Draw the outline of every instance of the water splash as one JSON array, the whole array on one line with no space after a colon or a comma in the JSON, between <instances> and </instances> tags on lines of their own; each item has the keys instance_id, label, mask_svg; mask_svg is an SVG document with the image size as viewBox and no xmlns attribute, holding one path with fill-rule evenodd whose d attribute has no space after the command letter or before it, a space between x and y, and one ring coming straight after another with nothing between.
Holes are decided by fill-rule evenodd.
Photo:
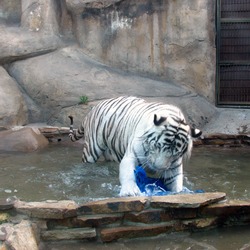
<instances>
[{"instance_id":1,"label":"water splash","mask_svg":"<svg viewBox=\"0 0 250 250\"><path fill-rule=\"evenodd\" d=\"M136 182L139 188L143 195L148 196L157 196L172 195L177 194L177 193L178 192L173 192L166 189L168 188L165 187L163 179L159 179L151 178L147 177L145 170L140 166L137 166L134 172L135 174ZM192 191L187 188L188 187L183 187L182 191L178 193L178 194L183 193L187 194L188 193L202 193L205 191L201 190Z\"/></svg>"}]
</instances>

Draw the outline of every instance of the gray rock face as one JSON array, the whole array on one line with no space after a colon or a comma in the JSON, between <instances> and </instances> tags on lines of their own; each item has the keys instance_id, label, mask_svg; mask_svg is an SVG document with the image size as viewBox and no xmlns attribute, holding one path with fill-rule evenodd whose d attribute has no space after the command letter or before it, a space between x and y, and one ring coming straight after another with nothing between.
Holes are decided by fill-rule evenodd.
<instances>
[{"instance_id":1,"label":"gray rock face","mask_svg":"<svg viewBox=\"0 0 250 250\"><path fill-rule=\"evenodd\" d=\"M207 121L203 117L205 113L208 120L214 114L215 110L212 105L200 97L185 88L178 87L172 84L153 80L125 73L96 62L87 57L79 48L67 47L56 52L41 56L13 63L9 69L9 73L15 78L26 92L45 111L45 115L44 119L54 125L55 123L68 124L68 115L72 115L76 117L76 124L79 124L81 120L89 110L91 106L100 100L121 95L127 95L140 96L151 101L160 101L174 104L182 108L191 123L198 126L203 126ZM80 96L87 96L89 101L89 105L79 105Z\"/></svg>"},{"instance_id":2,"label":"gray rock face","mask_svg":"<svg viewBox=\"0 0 250 250\"><path fill-rule=\"evenodd\" d=\"M12 11L9 11L10 15L2 15L2 21L5 16L5 24L4 21L0 22L0 63L4 63L39 55L55 50L63 44L59 35L60 28L56 13L59 11L60 5L51 0L48 1L44 0L38 1L24 0L18 4L13 0L8 3L6 0L3 4L3 9L8 7L12 9L16 8L20 9L21 15L19 20L16 13ZM15 25L7 25L14 17L10 18L13 14L16 18L16 21L20 21ZM1 21L1 11L0 13L0 21Z\"/></svg>"},{"instance_id":3,"label":"gray rock face","mask_svg":"<svg viewBox=\"0 0 250 250\"><path fill-rule=\"evenodd\" d=\"M215 53L214 14L215 2L202 0L168 1L132 0L130 1L106 1L102 4L95 1L66 1L68 7L71 11L75 21L75 30L78 41L80 45L88 55L111 66L116 67L130 72L134 72L159 78L180 85L184 85L200 94L211 101L214 101L214 86L215 76L214 72L215 64Z\"/></svg>"},{"instance_id":4,"label":"gray rock face","mask_svg":"<svg viewBox=\"0 0 250 250\"><path fill-rule=\"evenodd\" d=\"M21 18L21 1L19 0L1 0L0 15L0 23L1 23L7 24L5 23L12 24L12 25L20 22Z\"/></svg>"},{"instance_id":5,"label":"gray rock face","mask_svg":"<svg viewBox=\"0 0 250 250\"><path fill-rule=\"evenodd\" d=\"M40 33L30 32L22 28L0 26L0 34L1 32L0 41L0 63L3 64L30 57L36 56L53 51L61 45L62 43L58 37L58 36L50 34L45 34L41 35Z\"/></svg>"},{"instance_id":6,"label":"gray rock face","mask_svg":"<svg viewBox=\"0 0 250 250\"><path fill-rule=\"evenodd\" d=\"M28 117L27 108L25 100L18 87L14 79L10 77L3 67L0 66L0 127L9 127L24 124L28 122Z\"/></svg>"},{"instance_id":7,"label":"gray rock face","mask_svg":"<svg viewBox=\"0 0 250 250\"><path fill-rule=\"evenodd\" d=\"M250 114L249 110L245 109L238 110L236 109L220 109L220 113L219 111L216 116L214 116L208 124L203 128L204 134L218 133L231 134L238 135L236 134L245 135L249 135L250 133Z\"/></svg>"}]
</instances>

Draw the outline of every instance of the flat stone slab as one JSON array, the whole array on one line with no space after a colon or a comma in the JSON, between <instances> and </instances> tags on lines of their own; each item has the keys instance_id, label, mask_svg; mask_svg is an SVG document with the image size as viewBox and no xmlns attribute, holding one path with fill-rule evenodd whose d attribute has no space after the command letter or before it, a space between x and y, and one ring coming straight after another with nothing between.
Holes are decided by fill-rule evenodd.
<instances>
[{"instance_id":1,"label":"flat stone slab","mask_svg":"<svg viewBox=\"0 0 250 250\"><path fill-rule=\"evenodd\" d=\"M138 212L143 210L147 201L147 197L125 197L123 198L114 198L96 201L87 203L79 207L78 212L81 214L89 214L112 213L116 213L132 211Z\"/></svg>"},{"instance_id":2,"label":"flat stone slab","mask_svg":"<svg viewBox=\"0 0 250 250\"><path fill-rule=\"evenodd\" d=\"M163 223L156 225L136 226L125 226L113 228L108 228L102 229L100 235L102 242L109 242L120 239L121 238L134 238L141 237L154 236L158 235L162 233L170 232L172 229L173 225L169 223Z\"/></svg>"},{"instance_id":3,"label":"flat stone slab","mask_svg":"<svg viewBox=\"0 0 250 250\"><path fill-rule=\"evenodd\" d=\"M75 228L71 229L65 229L53 230L45 231L41 233L41 236L43 240L47 241L52 240L50 241L65 240L74 240L91 239L96 237L96 232L95 228Z\"/></svg>"},{"instance_id":4,"label":"flat stone slab","mask_svg":"<svg viewBox=\"0 0 250 250\"><path fill-rule=\"evenodd\" d=\"M76 203L73 201L63 200L65 201L57 201L35 202L26 202L18 201L15 203L15 207L17 211L28 215L31 217L33 217L45 219L60 219L77 216L76 215L77 207L78 207Z\"/></svg>"},{"instance_id":5,"label":"flat stone slab","mask_svg":"<svg viewBox=\"0 0 250 250\"><path fill-rule=\"evenodd\" d=\"M207 216L207 215L211 216L219 216L223 215L224 216L228 216L237 214L238 215L243 214L245 215L250 214L250 203L249 201L239 200L230 200L224 203L213 204L207 207L205 207L201 210L201 214Z\"/></svg>"},{"instance_id":6,"label":"flat stone slab","mask_svg":"<svg viewBox=\"0 0 250 250\"><path fill-rule=\"evenodd\" d=\"M150 202L151 207L158 208L195 208L207 205L213 203L218 202L225 199L226 195L225 193L219 192L214 192L216 193L211 193L191 194L180 194L176 195L160 196L152 196Z\"/></svg>"}]
</instances>

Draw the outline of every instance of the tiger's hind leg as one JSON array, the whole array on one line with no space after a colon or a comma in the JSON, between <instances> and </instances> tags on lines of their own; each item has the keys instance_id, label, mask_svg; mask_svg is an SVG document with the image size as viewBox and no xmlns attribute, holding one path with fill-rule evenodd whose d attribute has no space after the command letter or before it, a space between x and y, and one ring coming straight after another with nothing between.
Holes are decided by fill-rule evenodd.
<instances>
[{"instance_id":1,"label":"tiger's hind leg","mask_svg":"<svg viewBox=\"0 0 250 250\"><path fill-rule=\"evenodd\" d=\"M103 153L103 151L96 145L91 145L94 144L87 141L84 141L82 155L82 161L84 162L91 163L95 163Z\"/></svg>"}]
</instances>

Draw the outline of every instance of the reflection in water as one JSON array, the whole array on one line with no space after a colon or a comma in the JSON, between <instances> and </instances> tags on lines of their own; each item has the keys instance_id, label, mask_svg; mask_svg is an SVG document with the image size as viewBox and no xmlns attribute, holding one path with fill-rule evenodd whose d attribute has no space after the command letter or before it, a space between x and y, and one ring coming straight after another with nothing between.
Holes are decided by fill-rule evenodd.
<instances>
[{"instance_id":1,"label":"reflection in water","mask_svg":"<svg viewBox=\"0 0 250 250\"><path fill-rule=\"evenodd\" d=\"M50 199L62 200L63 199L72 199L80 203L88 200L109 197L113 197L119 195L118 164L111 162L100 162L96 164L81 164L81 148L68 147L61 145L51 145L44 150L27 154L1 154L0 189L0 198L12 196L16 196L20 199L27 201L38 201ZM216 191L225 192L230 198L237 199L250 199L250 173L249 169L250 155L250 148L227 149L219 148L215 149L209 148L195 148L188 167L185 168L185 186L192 190L201 189L211 192ZM250 227L231 228L214 230L206 232L190 234L191 233L179 233L159 236L155 238L145 239L124 240L119 242L106 244L87 242L83 245L78 243L70 243L70 245L58 243L49 243L45 249L87 249L143 249L170 249L196 249L225 249L229 250L239 249L243 250L250 249Z\"/></svg>"},{"instance_id":2,"label":"reflection in water","mask_svg":"<svg viewBox=\"0 0 250 250\"><path fill-rule=\"evenodd\" d=\"M214 192L216 191L225 192L229 198L234 199L250 199L250 173L249 169L250 165L250 148L235 148L231 149L217 148L195 148L188 167L185 170L185 180L189 185L190 189L197 189L201 188L208 192Z\"/></svg>"},{"instance_id":3,"label":"reflection in water","mask_svg":"<svg viewBox=\"0 0 250 250\"><path fill-rule=\"evenodd\" d=\"M249 227L232 227L234 228L217 229L209 231L203 232L190 233L186 232L168 234L164 234L156 237L139 239L135 239L121 240L117 242L109 243L106 244L93 242L84 242L84 245L82 242L66 243L49 243L46 245L46 249L51 250L69 250L67 249L76 250L93 250L91 249L100 250L106 249L113 250L183 250L250 250L250 231Z\"/></svg>"}]
</instances>

